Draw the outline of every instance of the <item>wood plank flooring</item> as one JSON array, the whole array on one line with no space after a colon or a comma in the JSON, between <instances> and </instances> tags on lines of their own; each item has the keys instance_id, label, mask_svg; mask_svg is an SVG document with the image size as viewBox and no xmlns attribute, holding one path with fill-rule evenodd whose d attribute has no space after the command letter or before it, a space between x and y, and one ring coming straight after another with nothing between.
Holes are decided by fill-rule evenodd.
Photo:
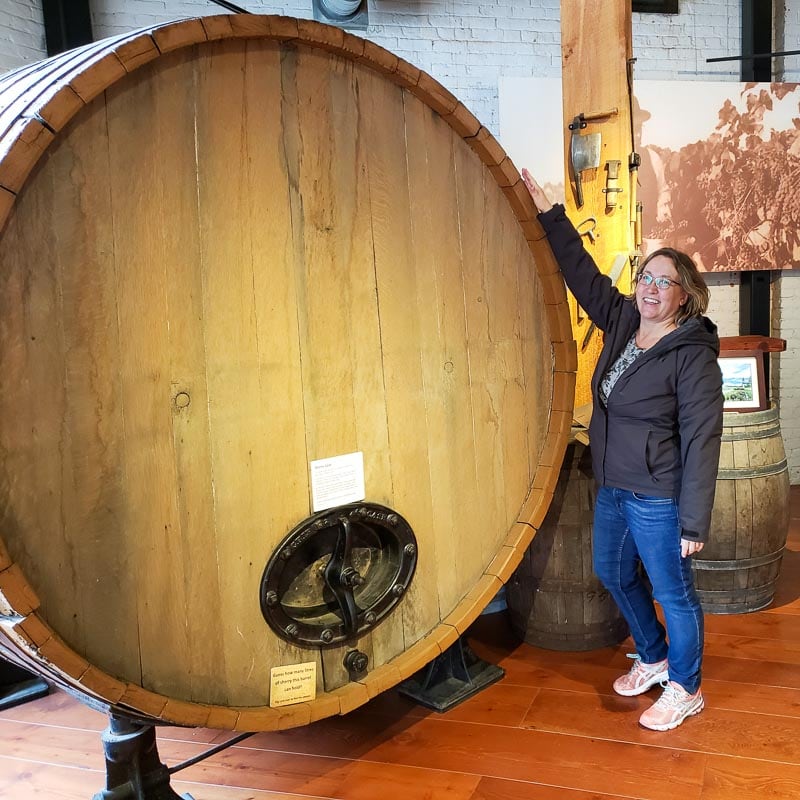
<instances>
[{"instance_id":1,"label":"wood plank flooring","mask_svg":"<svg viewBox=\"0 0 800 800\"><path fill-rule=\"evenodd\" d=\"M503 613L482 616L467 635L472 648L483 658L504 668L505 678L443 715L428 711L391 690L347 716L284 732L260 733L175 775L172 788L197 800L305 800L310 797L349 800L676 800L800 800L800 486L792 488L791 530L775 601L769 609L747 615L706 615L705 711L672 732L657 733L638 727L637 716L655 696L622 699L610 691L611 680L627 668L631 643L585 653L550 652L517 642ZM88 799L103 788L105 774L100 735L107 718L56 689L47 697L0 712L0 798L11 800L34 798ZM230 738L229 732L198 729L161 728L158 733L160 758L170 767Z\"/></svg>"}]
</instances>

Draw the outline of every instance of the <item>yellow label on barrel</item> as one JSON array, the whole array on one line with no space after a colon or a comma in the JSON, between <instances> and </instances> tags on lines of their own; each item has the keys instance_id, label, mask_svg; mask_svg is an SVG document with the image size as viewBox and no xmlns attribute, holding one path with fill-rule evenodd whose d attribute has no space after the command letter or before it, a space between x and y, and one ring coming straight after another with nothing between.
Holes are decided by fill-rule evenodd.
<instances>
[{"instance_id":1,"label":"yellow label on barrel","mask_svg":"<svg viewBox=\"0 0 800 800\"><path fill-rule=\"evenodd\" d=\"M270 697L269 704L272 708L314 700L316 695L316 662L308 662L299 664L275 667L270 670Z\"/></svg>"}]
</instances>

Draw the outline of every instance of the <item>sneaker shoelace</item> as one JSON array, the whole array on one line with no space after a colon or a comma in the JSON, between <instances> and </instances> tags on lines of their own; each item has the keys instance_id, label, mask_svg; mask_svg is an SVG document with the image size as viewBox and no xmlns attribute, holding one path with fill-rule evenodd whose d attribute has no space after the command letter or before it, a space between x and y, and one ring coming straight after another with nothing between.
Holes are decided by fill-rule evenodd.
<instances>
[{"instance_id":1,"label":"sneaker shoelace","mask_svg":"<svg viewBox=\"0 0 800 800\"><path fill-rule=\"evenodd\" d=\"M638 676L640 673L645 676L655 671L650 668L650 665L646 665L641 659L641 656L637 653L630 653L625 655L634 662L630 668L629 673L633 676Z\"/></svg>"},{"instance_id":2,"label":"sneaker shoelace","mask_svg":"<svg viewBox=\"0 0 800 800\"><path fill-rule=\"evenodd\" d=\"M626 657L633 660L633 663L629 669L629 673L634 673L643 667L643 663L641 660L641 656L637 653L627 653Z\"/></svg>"},{"instance_id":3,"label":"sneaker shoelace","mask_svg":"<svg viewBox=\"0 0 800 800\"><path fill-rule=\"evenodd\" d=\"M656 705L670 709L678 708L689 696L686 692L677 688L668 681L664 681L660 684L664 690L660 698L656 701Z\"/></svg>"}]
</instances>

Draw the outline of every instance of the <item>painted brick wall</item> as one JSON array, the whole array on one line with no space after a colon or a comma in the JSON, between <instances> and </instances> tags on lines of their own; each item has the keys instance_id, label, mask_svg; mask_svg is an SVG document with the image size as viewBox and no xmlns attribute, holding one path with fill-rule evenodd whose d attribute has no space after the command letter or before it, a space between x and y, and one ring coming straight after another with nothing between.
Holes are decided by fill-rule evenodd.
<instances>
[{"instance_id":1,"label":"painted brick wall","mask_svg":"<svg viewBox=\"0 0 800 800\"><path fill-rule=\"evenodd\" d=\"M773 386L773 396L778 399L782 431L789 467L790 482L794 485L800 483L800 311L800 270L784 271L773 284L773 335L787 340L787 352L771 356L771 382Z\"/></svg>"},{"instance_id":2,"label":"painted brick wall","mask_svg":"<svg viewBox=\"0 0 800 800\"><path fill-rule=\"evenodd\" d=\"M707 65L706 58L736 55L741 52L740 0L679 0L680 14L672 15L633 13L633 53L636 58L635 78L646 79L708 80L738 80L739 68L735 61Z\"/></svg>"},{"instance_id":3,"label":"painted brick wall","mask_svg":"<svg viewBox=\"0 0 800 800\"><path fill-rule=\"evenodd\" d=\"M783 40L777 50L800 50L800 0L780 0L777 4L780 9L781 5L784 11ZM788 82L800 82L800 56L791 56L779 60L779 64L782 70L782 80Z\"/></svg>"},{"instance_id":4,"label":"painted brick wall","mask_svg":"<svg viewBox=\"0 0 800 800\"><path fill-rule=\"evenodd\" d=\"M402 3L395 0L372 0L369 5L369 25L366 36L431 74L455 94L496 134L499 126L497 90L499 76L553 77L560 75L560 0L417 0ZM633 14L635 76L641 78L736 79L739 68L732 64L706 65L705 58L739 52L739 0L682 0L680 15ZM221 13L225 10L205 0L92 0L94 31L98 38L173 18ZM312 17L311 0L278 4L269 0L241 0L237 4L257 13L282 13L302 17Z\"/></svg>"},{"instance_id":5,"label":"painted brick wall","mask_svg":"<svg viewBox=\"0 0 800 800\"><path fill-rule=\"evenodd\" d=\"M46 50L41 5L38 0L0 0L0 74L30 62L38 61L46 57Z\"/></svg>"},{"instance_id":6,"label":"painted brick wall","mask_svg":"<svg viewBox=\"0 0 800 800\"><path fill-rule=\"evenodd\" d=\"M738 301L740 282L740 276L738 272L719 274L709 274L705 276L710 292L710 301L707 315L717 324L720 336L734 336L739 334L739 316Z\"/></svg>"}]
</instances>

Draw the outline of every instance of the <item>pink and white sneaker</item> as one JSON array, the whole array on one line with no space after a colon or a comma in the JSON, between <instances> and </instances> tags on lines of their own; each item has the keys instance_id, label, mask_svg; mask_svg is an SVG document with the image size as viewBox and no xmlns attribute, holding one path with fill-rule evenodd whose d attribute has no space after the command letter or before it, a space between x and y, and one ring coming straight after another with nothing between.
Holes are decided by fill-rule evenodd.
<instances>
[{"instance_id":1,"label":"pink and white sneaker","mask_svg":"<svg viewBox=\"0 0 800 800\"><path fill-rule=\"evenodd\" d=\"M664 684L664 691L660 698L648 709L641 716L639 720L641 725L651 730L662 731L670 730L680 725L687 717L698 714L703 710L704 700L700 689L693 694L689 693L678 684L672 681L668 681Z\"/></svg>"},{"instance_id":2,"label":"pink and white sneaker","mask_svg":"<svg viewBox=\"0 0 800 800\"><path fill-rule=\"evenodd\" d=\"M645 664L638 655L628 655L635 660L629 672L614 681L613 688L616 693L623 696L637 696L647 691L653 686L668 680L668 663L666 659L652 664Z\"/></svg>"}]
</instances>

